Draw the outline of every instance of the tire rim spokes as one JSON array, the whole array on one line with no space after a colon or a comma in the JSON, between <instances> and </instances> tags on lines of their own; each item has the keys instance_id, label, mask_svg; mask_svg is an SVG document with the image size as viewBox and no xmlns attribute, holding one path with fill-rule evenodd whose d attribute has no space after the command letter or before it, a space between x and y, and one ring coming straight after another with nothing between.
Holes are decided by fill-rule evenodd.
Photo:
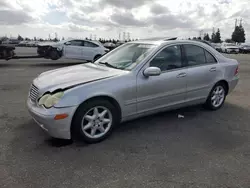
<instances>
[{"instance_id":1,"label":"tire rim spokes","mask_svg":"<svg viewBox=\"0 0 250 188\"><path fill-rule=\"evenodd\" d=\"M87 137L92 138L99 138L103 136L109 131L112 124L112 115L110 111L110 110L105 107L101 106L97 106L90 109L84 116L82 120L81 127L83 132Z\"/></svg>"},{"instance_id":2,"label":"tire rim spokes","mask_svg":"<svg viewBox=\"0 0 250 188\"><path fill-rule=\"evenodd\" d=\"M218 106L222 105L223 102L225 97L225 91L223 87L222 86L219 86L215 87L215 88L212 93L211 101L213 106L216 107L220 107Z\"/></svg>"}]
</instances>

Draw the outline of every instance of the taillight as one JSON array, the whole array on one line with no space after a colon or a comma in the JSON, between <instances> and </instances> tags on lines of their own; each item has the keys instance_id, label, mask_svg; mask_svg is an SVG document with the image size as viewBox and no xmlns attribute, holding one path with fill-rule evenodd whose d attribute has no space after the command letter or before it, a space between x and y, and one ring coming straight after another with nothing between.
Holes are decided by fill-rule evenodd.
<instances>
[{"instance_id":1,"label":"taillight","mask_svg":"<svg viewBox=\"0 0 250 188\"><path fill-rule=\"evenodd\" d=\"M237 66L237 67L234 74L235 76L238 75L239 71L239 66Z\"/></svg>"}]
</instances>

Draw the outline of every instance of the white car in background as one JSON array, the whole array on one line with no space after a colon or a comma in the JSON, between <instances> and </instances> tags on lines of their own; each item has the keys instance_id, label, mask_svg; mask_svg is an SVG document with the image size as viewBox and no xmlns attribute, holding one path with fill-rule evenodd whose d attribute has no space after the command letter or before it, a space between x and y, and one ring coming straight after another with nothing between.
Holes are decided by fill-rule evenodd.
<instances>
[{"instance_id":1,"label":"white car in background","mask_svg":"<svg viewBox=\"0 0 250 188\"><path fill-rule=\"evenodd\" d=\"M221 48L222 52L227 53L237 53L238 55L239 51L239 47L235 45L237 44L229 43L222 43Z\"/></svg>"},{"instance_id":2,"label":"white car in background","mask_svg":"<svg viewBox=\"0 0 250 188\"><path fill-rule=\"evenodd\" d=\"M77 59L89 61L94 61L96 60L106 53L109 52L109 49L105 48L102 44L96 41L83 40L77 39L72 39L68 40L65 40L57 42L50 42L42 43L38 44L37 52L40 56L54 60L56 60L62 57L72 59Z\"/></svg>"}]
</instances>

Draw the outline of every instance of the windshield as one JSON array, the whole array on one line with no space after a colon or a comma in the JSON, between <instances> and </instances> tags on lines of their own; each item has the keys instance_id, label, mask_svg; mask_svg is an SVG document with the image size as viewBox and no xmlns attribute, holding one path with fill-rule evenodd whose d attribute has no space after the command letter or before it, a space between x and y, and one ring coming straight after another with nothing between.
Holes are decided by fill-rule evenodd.
<instances>
[{"instance_id":1,"label":"windshield","mask_svg":"<svg viewBox=\"0 0 250 188\"><path fill-rule=\"evenodd\" d=\"M62 41L58 41L57 43L64 44L66 42L71 41L69 40L60 40Z\"/></svg>"},{"instance_id":2,"label":"windshield","mask_svg":"<svg viewBox=\"0 0 250 188\"><path fill-rule=\"evenodd\" d=\"M109 65L109 67L126 70L131 70L149 54L156 46L157 45L149 44L141 44L133 43L129 43L124 45L119 49L112 51L101 58L94 63L98 64Z\"/></svg>"}]
</instances>

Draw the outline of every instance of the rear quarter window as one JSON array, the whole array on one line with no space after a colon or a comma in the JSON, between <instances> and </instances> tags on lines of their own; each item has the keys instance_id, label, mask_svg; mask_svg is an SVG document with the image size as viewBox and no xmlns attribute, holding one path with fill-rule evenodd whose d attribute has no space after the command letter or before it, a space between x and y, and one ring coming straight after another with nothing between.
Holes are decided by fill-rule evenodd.
<instances>
[{"instance_id":1,"label":"rear quarter window","mask_svg":"<svg viewBox=\"0 0 250 188\"><path fill-rule=\"evenodd\" d=\"M208 63L217 63L217 61L213 55L207 51L205 49L205 55L207 64Z\"/></svg>"}]
</instances>

